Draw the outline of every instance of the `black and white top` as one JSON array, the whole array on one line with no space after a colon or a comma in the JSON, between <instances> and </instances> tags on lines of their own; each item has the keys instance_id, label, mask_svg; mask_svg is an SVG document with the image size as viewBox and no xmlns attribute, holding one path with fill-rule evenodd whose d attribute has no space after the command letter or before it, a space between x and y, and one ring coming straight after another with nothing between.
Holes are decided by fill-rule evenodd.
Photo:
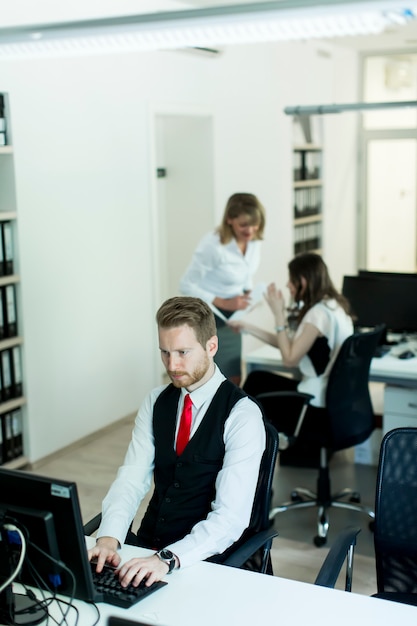
<instances>
[{"instance_id":1,"label":"black and white top","mask_svg":"<svg viewBox=\"0 0 417 626\"><path fill-rule=\"evenodd\" d=\"M304 325L308 323L316 327L323 336L317 338L309 352L300 361L299 368L302 375L302 379L298 386L299 391L311 394L315 397L311 402L312 406L324 407L328 378L332 366L345 339L353 333L353 323L351 318L334 299L326 299L315 305L305 315L296 331L295 337L302 333Z\"/></svg>"}]
</instances>

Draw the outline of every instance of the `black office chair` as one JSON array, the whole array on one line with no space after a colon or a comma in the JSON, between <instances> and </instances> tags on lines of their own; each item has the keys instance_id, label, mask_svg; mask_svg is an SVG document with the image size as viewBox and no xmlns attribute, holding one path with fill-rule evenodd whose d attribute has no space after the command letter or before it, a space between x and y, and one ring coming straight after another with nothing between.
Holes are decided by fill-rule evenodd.
<instances>
[{"instance_id":1,"label":"black office chair","mask_svg":"<svg viewBox=\"0 0 417 626\"><path fill-rule=\"evenodd\" d=\"M336 538L324 561L316 578L314 584L319 586L323 586L329 588L334 588L336 584L345 561L346 563L346 569L344 590L350 592L352 589L354 552L357 540L357 536L362 530L358 527L350 526L343 530Z\"/></svg>"},{"instance_id":2,"label":"black office chair","mask_svg":"<svg viewBox=\"0 0 417 626\"><path fill-rule=\"evenodd\" d=\"M243 533L242 537L220 556L216 556L209 560L228 566L252 570L262 573L273 574L270 552L273 538L279 534L273 527L269 518L272 496L272 485L279 447L279 434L272 424L265 422L266 436L266 445L260 468L258 482L255 494L250 523L248 529Z\"/></svg>"},{"instance_id":3,"label":"black office chair","mask_svg":"<svg viewBox=\"0 0 417 626\"><path fill-rule=\"evenodd\" d=\"M375 515L373 510L367 506L360 505L360 495L356 490L346 489L332 495L329 468L329 457L333 452L349 448L366 440L374 430L375 420L369 392L368 380L370 364L384 327L384 325L368 332L354 334L344 341L329 376L326 397L326 408L309 407L297 440L320 446L320 459L317 482L317 492L302 488L296 488L291 495L291 500L274 507L269 514L272 520L276 514L296 508L318 507L317 526L317 534L314 538L315 546L321 546L326 543L329 524L327 512L331 506L363 512L373 521ZM274 423L279 431L279 404L277 404ZM341 499L350 498L348 502Z\"/></svg>"},{"instance_id":4,"label":"black office chair","mask_svg":"<svg viewBox=\"0 0 417 626\"><path fill-rule=\"evenodd\" d=\"M377 582L377 591L373 597L409 604L417 605L417 428L404 427L389 431L384 437L380 449L375 502L374 540ZM345 546L354 546L356 539L355 529L345 529L343 536L337 538L320 570L317 580L331 583L336 580L341 567L339 541L343 541Z\"/></svg>"},{"instance_id":5,"label":"black office chair","mask_svg":"<svg viewBox=\"0 0 417 626\"><path fill-rule=\"evenodd\" d=\"M248 374L242 387L245 392L257 400L262 406L266 418L277 428L280 438L280 465L291 465L312 467L317 467L319 459L319 448L317 447L313 450L311 446L307 448L298 440L299 431L303 422L308 403L314 397L309 394L302 393L297 390L297 381L295 377L297 373L297 367L293 370L288 370L294 375L293 384L294 390L281 390L281 378L271 371L261 370L256 369Z\"/></svg>"},{"instance_id":6,"label":"black office chair","mask_svg":"<svg viewBox=\"0 0 417 626\"><path fill-rule=\"evenodd\" d=\"M279 446L279 435L275 428L269 423L265 423L266 435L266 444L260 467L258 481L253 504L250 523L240 539L231 546L223 553L207 559L209 561L233 567L252 570L261 573L273 574L270 554L273 538L279 534L271 525L269 518L272 494L272 484ZM93 535L100 525L101 519L101 512L84 525L84 535Z\"/></svg>"},{"instance_id":7,"label":"black office chair","mask_svg":"<svg viewBox=\"0 0 417 626\"><path fill-rule=\"evenodd\" d=\"M377 582L377 597L417 605L417 428L404 428L390 430L382 440L377 477L374 536Z\"/></svg>"},{"instance_id":8,"label":"black office chair","mask_svg":"<svg viewBox=\"0 0 417 626\"><path fill-rule=\"evenodd\" d=\"M313 395L295 391L273 391L258 394L254 397L261 406L266 420L270 423L278 430L279 438L279 442L280 460L283 453L290 449L297 443L298 439L310 401L313 399ZM284 424L289 427L282 429Z\"/></svg>"}]
</instances>

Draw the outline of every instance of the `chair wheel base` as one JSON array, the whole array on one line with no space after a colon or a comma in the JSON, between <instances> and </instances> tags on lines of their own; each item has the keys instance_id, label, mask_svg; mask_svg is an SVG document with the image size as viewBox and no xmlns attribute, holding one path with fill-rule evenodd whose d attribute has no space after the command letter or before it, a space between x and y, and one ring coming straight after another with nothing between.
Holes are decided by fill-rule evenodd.
<instances>
[{"instance_id":1,"label":"chair wheel base","mask_svg":"<svg viewBox=\"0 0 417 626\"><path fill-rule=\"evenodd\" d=\"M292 491L290 497L292 502L300 502L303 500L297 491Z\"/></svg>"},{"instance_id":2,"label":"chair wheel base","mask_svg":"<svg viewBox=\"0 0 417 626\"><path fill-rule=\"evenodd\" d=\"M327 537L322 537L317 535L317 536L314 537L313 541L316 547L321 547L327 543Z\"/></svg>"},{"instance_id":3,"label":"chair wheel base","mask_svg":"<svg viewBox=\"0 0 417 626\"><path fill-rule=\"evenodd\" d=\"M358 505L361 501L360 494L357 492L356 492L352 494L349 500L352 503L358 503Z\"/></svg>"}]
</instances>

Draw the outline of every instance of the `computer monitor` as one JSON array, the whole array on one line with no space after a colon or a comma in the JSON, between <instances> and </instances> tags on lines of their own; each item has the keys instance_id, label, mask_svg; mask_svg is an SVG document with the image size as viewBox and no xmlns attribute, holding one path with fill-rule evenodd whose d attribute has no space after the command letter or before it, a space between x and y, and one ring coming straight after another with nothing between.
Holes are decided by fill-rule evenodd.
<instances>
[{"instance_id":1,"label":"computer monitor","mask_svg":"<svg viewBox=\"0 0 417 626\"><path fill-rule=\"evenodd\" d=\"M343 282L342 293L349 301L353 312L356 317L355 323L356 327L374 327L379 324L385 324L388 331L395 333L417 333L417 281L388 274L383 277L376 277L367 275L345 276Z\"/></svg>"},{"instance_id":2,"label":"computer monitor","mask_svg":"<svg viewBox=\"0 0 417 626\"><path fill-rule=\"evenodd\" d=\"M41 476L23 471L0 468L0 527L9 522L22 530L27 542L27 554L19 580L29 585L55 591L61 594L87 601L98 601L97 594L94 589L90 565L88 559L76 483ZM15 551L20 553L19 535L2 529L0 543L0 553ZM4 561L0 573L4 576ZM33 575L34 570L39 573L39 577Z\"/></svg>"},{"instance_id":3,"label":"computer monitor","mask_svg":"<svg viewBox=\"0 0 417 626\"><path fill-rule=\"evenodd\" d=\"M369 270L359 269L358 274L359 276L363 276L371 278L380 278L384 279L386 278L390 279L400 278L413 280L417 280L417 273L394 272L380 271L373 271Z\"/></svg>"}]
</instances>

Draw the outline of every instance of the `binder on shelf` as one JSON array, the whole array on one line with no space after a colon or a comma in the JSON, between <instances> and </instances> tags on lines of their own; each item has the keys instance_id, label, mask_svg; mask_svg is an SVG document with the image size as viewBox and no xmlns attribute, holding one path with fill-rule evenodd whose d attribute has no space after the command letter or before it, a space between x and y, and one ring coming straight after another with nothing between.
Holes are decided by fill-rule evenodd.
<instances>
[{"instance_id":1,"label":"binder on shelf","mask_svg":"<svg viewBox=\"0 0 417 626\"><path fill-rule=\"evenodd\" d=\"M313 187L307 187L294 190L294 215L295 219L313 215L317 215L321 213L321 202L322 192L320 186L315 186Z\"/></svg>"},{"instance_id":2,"label":"binder on shelf","mask_svg":"<svg viewBox=\"0 0 417 626\"><path fill-rule=\"evenodd\" d=\"M11 413L5 413L1 415L2 426L3 444L3 458L4 462L11 461L14 457L14 446L13 441L12 422L12 418Z\"/></svg>"},{"instance_id":3,"label":"binder on shelf","mask_svg":"<svg viewBox=\"0 0 417 626\"><path fill-rule=\"evenodd\" d=\"M4 275L9 275L13 274L14 270L13 249L13 236L12 225L10 221L2 222L2 239L3 255Z\"/></svg>"},{"instance_id":4,"label":"binder on shelf","mask_svg":"<svg viewBox=\"0 0 417 626\"><path fill-rule=\"evenodd\" d=\"M2 383L2 401L5 402L11 399L13 390L12 385L11 362L11 351L8 349L0 352L0 363Z\"/></svg>"},{"instance_id":5,"label":"binder on shelf","mask_svg":"<svg viewBox=\"0 0 417 626\"><path fill-rule=\"evenodd\" d=\"M19 409L12 412L11 413L12 443L13 447L13 453L15 459L23 454L23 439L22 416L22 411Z\"/></svg>"},{"instance_id":6,"label":"binder on shelf","mask_svg":"<svg viewBox=\"0 0 417 626\"><path fill-rule=\"evenodd\" d=\"M2 390L3 386L1 372L1 366L0 369L0 402L4 401L3 400L3 394Z\"/></svg>"},{"instance_id":7,"label":"binder on shelf","mask_svg":"<svg viewBox=\"0 0 417 626\"><path fill-rule=\"evenodd\" d=\"M293 153L293 177L294 181L300 181L302 178L303 167L303 163L302 152L297 150L296 149Z\"/></svg>"},{"instance_id":8,"label":"binder on shelf","mask_svg":"<svg viewBox=\"0 0 417 626\"><path fill-rule=\"evenodd\" d=\"M12 365L11 369L12 379L12 397L19 397L23 395L23 391L21 361L20 346L14 346L11 350L11 357Z\"/></svg>"},{"instance_id":9,"label":"binder on shelf","mask_svg":"<svg viewBox=\"0 0 417 626\"><path fill-rule=\"evenodd\" d=\"M4 305L5 319L6 337L12 337L17 335L17 315L16 306L15 285L8 285L4 287L5 291L5 307Z\"/></svg>"},{"instance_id":10,"label":"binder on shelf","mask_svg":"<svg viewBox=\"0 0 417 626\"><path fill-rule=\"evenodd\" d=\"M0 276L4 276L5 271L4 254L4 250L3 241L2 232L1 230L0 245Z\"/></svg>"},{"instance_id":11,"label":"binder on shelf","mask_svg":"<svg viewBox=\"0 0 417 626\"><path fill-rule=\"evenodd\" d=\"M0 93L0 146L4 146L7 144L6 133L6 127L5 106L5 102L4 95Z\"/></svg>"},{"instance_id":12,"label":"binder on shelf","mask_svg":"<svg viewBox=\"0 0 417 626\"><path fill-rule=\"evenodd\" d=\"M321 246L321 226L320 222L312 222L314 223L297 226L294 232L294 250L295 254L319 249Z\"/></svg>"},{"instance_id":13,"label":"binder on shelf","mask_svg":"<svg viewBox=\"0 0 417 626\"><path fill-rule=\"evenodd\" d=\"M315 179L319 179L321 174L321 152L317 150L313 151L308 149L305 153L305 180Z\"/></svg>"},{"instance_id":14,"label":"binder on shelf","mask_svg":"<svg viewBox=\"0 0 417 626\"><path fill-rule=\"evenodd\" d=\"M5 461L4 455L3 436L3 431L1 423L1 415L0 418L0 465L4 463Z\"/></svg>"},{"instance_id":15,"label":"binder on shelf","mask_svg":"<svg viewBox=\"0 0 417 626\"><path fill-rule=\"evenodd\" d=\"M0 286L0 341L4 339L6 335L5 323L4 322L5 317L4 313L5 309L5 295L4 288Z\"/></svg>"},{"instance_id":16,"label":"binder on shelf","mask_svg":"<svg viewBox=\"0 0 417 626\"><path fill-rule=\"evenodd\" d=\"M322 166L321 164L322 158L320 149L316 148L295 148L293 152L293 181L304 181L320 179Z\"/></svg>"}]
</instances>

